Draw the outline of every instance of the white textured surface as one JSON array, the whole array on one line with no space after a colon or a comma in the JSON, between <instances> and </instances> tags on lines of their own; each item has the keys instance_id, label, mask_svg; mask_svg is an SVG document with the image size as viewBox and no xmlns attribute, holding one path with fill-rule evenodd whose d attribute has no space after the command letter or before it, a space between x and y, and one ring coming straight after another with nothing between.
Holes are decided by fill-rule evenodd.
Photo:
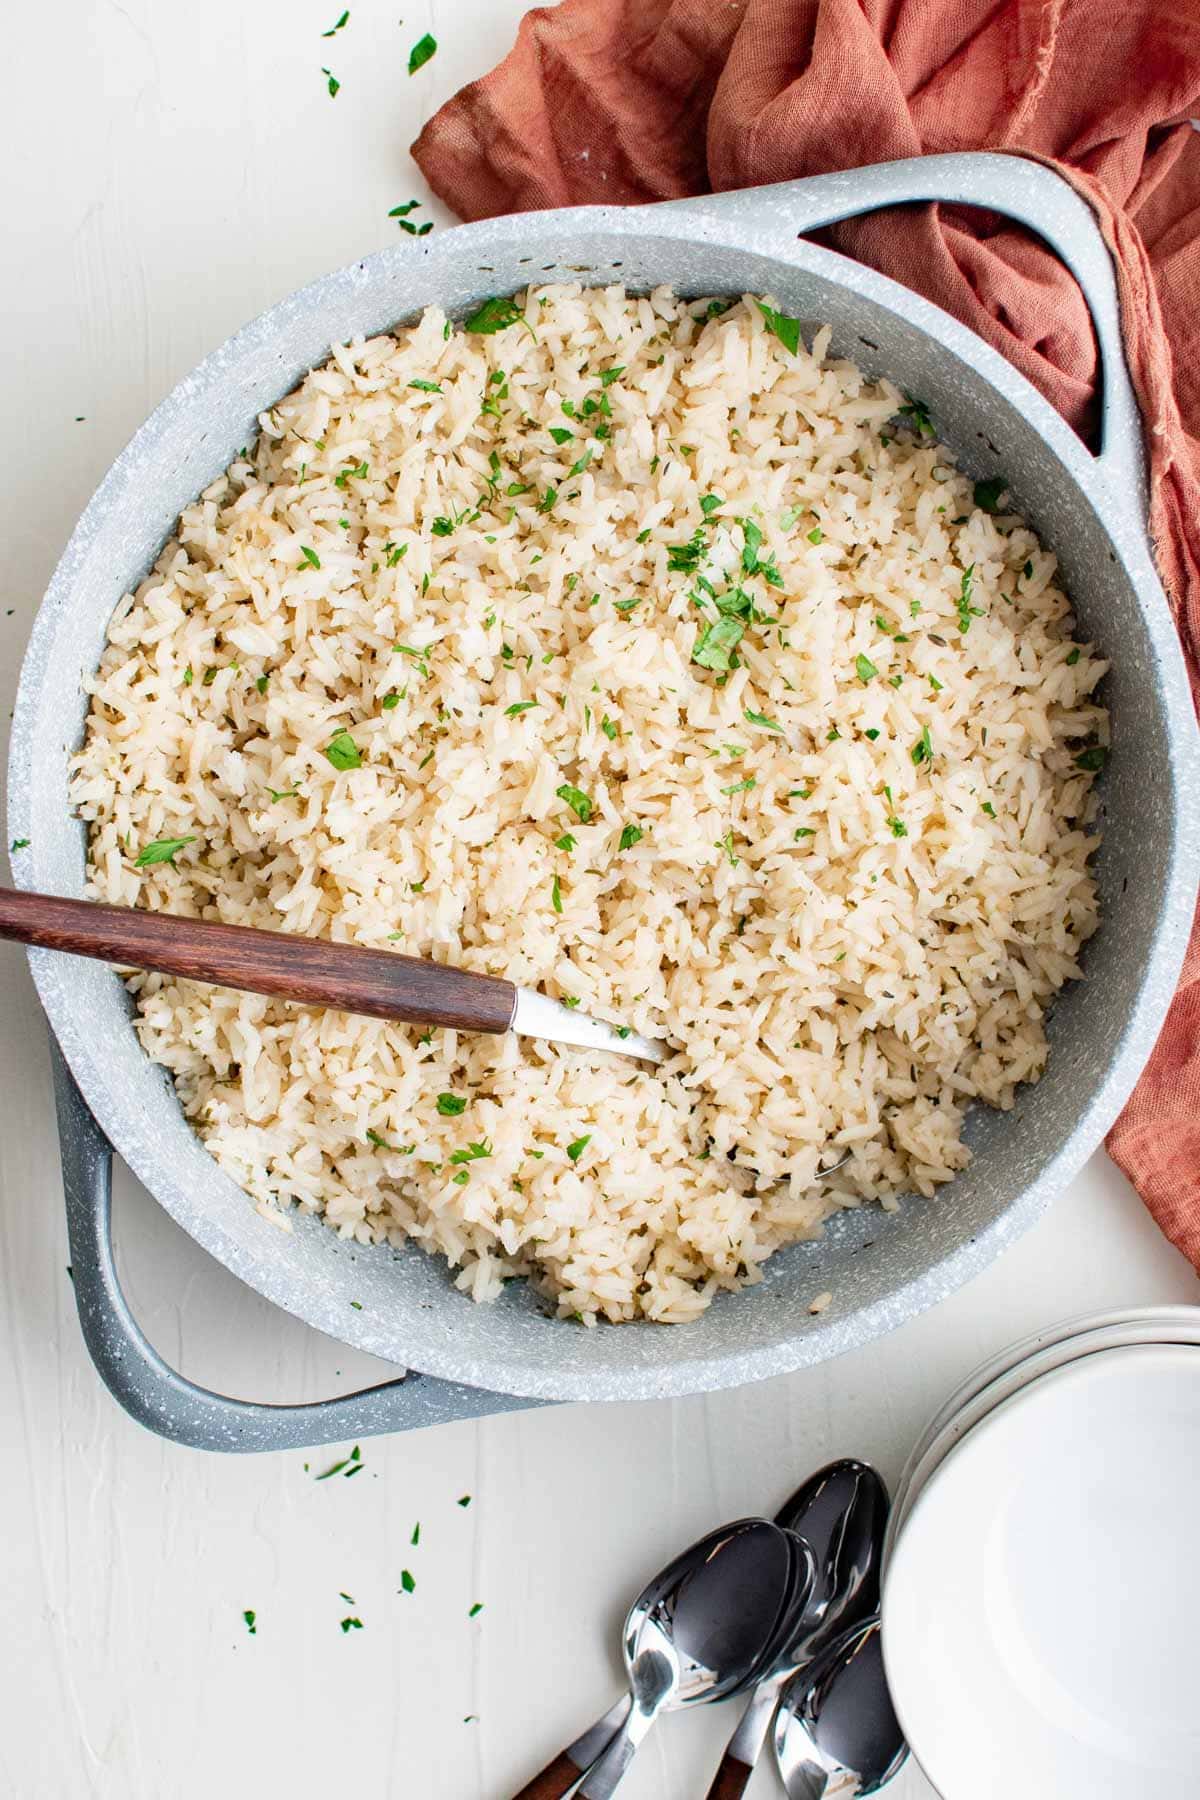
<instances>
[{"instance_id":1,"label":"white textured surface","mask_svg":"<svg viewBox=\"0 0 1200 1800\"><path fill-rule=\"evenodd\" d=\"M0 1075L7 1117L0 1138L0 1581L9 1617L0 1657L6 1720L0 1739L0 1790L7 1798L158 1800L342 1788L411 1800L500 1800L613 1697L620 1598L667 1552L722 1518L775 1505L814 1464L845 1451L873 1458L893 1478L924 1417L979 1357L1051 1318L1098 1305L1200 1299L1196 1278L1161 1241L1116 1173L1096 1158L1047 1218L966 1290L890 1337L838 1362L742 1393L642 1406L558 1409L364 1446L364 1474L314 1485L300 1453L264 1460L207 1459L160 1444L116 1413L87 1364L72 1312L42 1026L19 953L0 951ZM173 0L54 0L8 21L11 79L2 122L10 277L0 301L8 427L0 449L7 574L0 609L0 704L6 717L31 616L71 524L116 451L167 388L236 325L305 279L391 241L388 207L423 191L405 151L421 119L462 80L490 65L509 43L521 0L422 0L414 10L361 0L339 38L320 40L341 9L311 0L213 0L201 15ZM217 1267L127 1180L117 1215L130 1291L156 1344L196 1379L256 1398L309 1398L371 1378L379 1368L280 1315ZM682 1800L705 1790L725 1716L667 1720L627 1783L630 1800ZM431 26L439 55L410 82L406 51ZM930 1793L911 1772L895 1785L897 1800ZM325 94L322 62L344 82L336 101ZM411 1597L396 1593L405 1566L417 1577ZM240 1622L244 1607L259 1613L253 1640ZM348 1612L364 1619L361 1633L337 1629ZM777 1791L765 1772L751 1792Z\"/></svg>"}]
</instances>

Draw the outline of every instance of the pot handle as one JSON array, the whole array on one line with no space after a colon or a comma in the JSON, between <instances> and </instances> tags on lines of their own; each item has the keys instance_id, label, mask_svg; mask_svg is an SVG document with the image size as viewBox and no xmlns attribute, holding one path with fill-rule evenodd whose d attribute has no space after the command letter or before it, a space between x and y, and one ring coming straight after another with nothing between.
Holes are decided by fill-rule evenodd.
<instances>
[{"instance_id":1,"label":"pot handle","mask_svg":"<svg viewBox=\"0 0 1200 1800\"><path fill-rule=\"evenodd\" d=\"M1022 155L985 152L963 152L925 156L806 178L751 190L732 190L680 205L702 205L706 211L737 210L744 223L747 205L756 207L769 223L772 237L778 238L780 224L786 222L787 242L840 221L892 205L926 202L972 205L992 209L1028 227L1059 255L1078 282L1090 310L1099 348L1103 383L1099 466L1116 494L1132 494L1139 502L1141 520L1147 516L1147 490L1141 421L1125 358L1113 261L1093 208L1065 179L1043 164Z\"/></svg>"},{"instance_id":2,"label":"pot handle","mask_svg":"<svg viewBox=\"0 0 1200 1800\"><path fill-rule=\"evenodd\" d=\"M116 1400L138 1422L162 1436L191 1448L242 1453L305 1447L406 1430L543 1404L537 1401L454 1384L414 1372L376 1387L314 1403L284 1405L252 1403L224 1396L195 1385L170 1368L149 1343L133 1316L116 1272L111 1229L112 1147L91 1113L54 1038L50 1038L75 1298L85 1343L99 1374Z\"/></svg>"}]
</instances>

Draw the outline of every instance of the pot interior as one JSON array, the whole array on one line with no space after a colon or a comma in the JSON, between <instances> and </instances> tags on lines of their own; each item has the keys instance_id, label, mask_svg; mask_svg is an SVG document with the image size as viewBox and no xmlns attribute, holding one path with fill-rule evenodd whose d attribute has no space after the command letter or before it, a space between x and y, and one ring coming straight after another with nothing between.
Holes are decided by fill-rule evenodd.
<instances>
[{"instance_id":1,"label":"pot interior","mask_svg":"<svg viewBox=\"0 0 1200 1800\"><path fill-rule=\"evenodd\" d=\"M1110 1077L1123 1038L1137 1038L1171 875L1176 818L1167 702L1152 622L1165 616L1137 521L1109 500L1091 458L1021 379L959 328L944 324L947 344L916 321L942 318L870 273L801 241L781 254L696 239L683 208L621 215L551 214L449 232L418 250L389 250L296 294L242 332L183 382L116 463L73 537L40 615L24 673L13 748L14 796L22 795L33 846L25 881L41 890L78 895L84 879L84 831L67 810L67 756L79 741L87 706L79 680L96 666L113 606L150 566L180 512L256 430L256 417L325 357L330 341L386 329L436 300L457 315L484 296L551 279L673 287L687 296L766 291L804 321L833 327L833 349L921 398L970 474L1005 474L1019 507L1060 559L1082 628L1113 662L1103 695L1112 712L1114 752L1103 782L1102 928L1086 949L1087 979L1065 991L1054 1012L1048 1073L1006 1116L977 1107L967 1124L973 1163L932 1201L912 1200L892 1215L871 1207L839 1215L821 1240L776 1254L758 1286L720 1297L698 1322L679 1328L638 1324L587 1331L552 1319L524 1282L511 1284L496 1304L479 1307L459 1293L440 1258L341 1241L318 1220L296 1217L290 1236L269 1225L211 1159L184 1119L167 1076L140 1052L124 987L107 967L35 953L35 975L55 1032L98 1120L138 1175L191 1235L261 1292L323 1330L391 1360L487 1387L553 1397L628 1398L733 1384L823 1358L888 1328L981 1268L1084 1160L1137 1072ZM823 1289L834 1299L818 1318L806 1307Z\"/></svg>"}]
</instances>

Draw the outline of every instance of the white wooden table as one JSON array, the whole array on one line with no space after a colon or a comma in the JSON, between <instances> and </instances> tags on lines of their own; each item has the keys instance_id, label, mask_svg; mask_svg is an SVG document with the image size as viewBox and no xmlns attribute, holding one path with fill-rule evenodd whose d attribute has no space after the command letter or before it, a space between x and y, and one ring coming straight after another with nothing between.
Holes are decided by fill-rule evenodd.
<instances>
[{"instance_id":1,"label":"white wooden table","mask_svg":"<svg viewBox=\"0 0 1200 1800\"><path fill-rule=\"evenodd\" d=\"M723 1518L773 1508L808 1470L839 1452L865 1455L894 1477L923 1418L982 1355L1051 1318L1108 1304L1200 1299L1194 1274L1161 1239L1122 1179L1098 1156L1040 1226L964 1292L881 1343L824 1368L742 1392L634 1407L553 1409L364 1445L362 1476L314 1481L332 1453L224 1460L171 1448L131 1424L103 1393L82 1348L71 1298L43 1027L20 953L0 952L0 1581L7 1626L0 1638L0 1792L9 1800L172 1800L353 1791L369 1800L501 1800L617 1692L616 1630L625 1598L665 1555ZM8 717L19 660L38 600L75 516L116 451L169 386L232 329L302 281L392 240L389 207L425 192L406 147L437 104L509 46L522 0L354 0L349 26L328 41L340 0L42 0L7 15L3 150L7 274L2 293L4 581L0 617L0 707ZM385 1373L272 1309L205 1256L128 1177L119 1178L118 1227L129 1290L156 1344L193 1378L249 1398L310 1399ZM665 1720L623 1789L631 1800L677 1800L704 1794L729 1712ZM433 62L410 79L407 51L427 29L440 40ZM931 1792L911 1768L893 1788L898 1800ZM764 1768L752 1793L778 1791ZM322 64L343 84L331 100Z\"/></svg>"}]
</instances>

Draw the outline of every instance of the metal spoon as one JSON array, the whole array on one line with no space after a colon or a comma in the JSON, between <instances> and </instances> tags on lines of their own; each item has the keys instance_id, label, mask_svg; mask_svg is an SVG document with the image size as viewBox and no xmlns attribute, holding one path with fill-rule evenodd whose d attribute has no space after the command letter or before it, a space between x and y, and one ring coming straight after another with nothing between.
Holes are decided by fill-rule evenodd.
<instances>
[{"instance_id":1,"label":"metal spoon","mask_svg":"<svg viewBox=\"0 0 1200 1800\"><path fill-rule=\"evenodd\" d=\"M814 1564L807 1547L798 1537L762 1522L751 1522L752 1530L721 1541L673 1590L669 1604L655 1606L632 1631L628 1623L623 1645L634 1701L628 1718L578 1789L582 1800L609 1800L658 1712L696 1703L722 1699L752 1684L775 1659L780 1642L791 1630L813 1584ZM642 1679L654 1691L650 1705L641 1704L637 1669L645 1656L655 1657L666 1640L676 1661L676 1677L670 1687L659 1689L655 1672ZM781 1541L787 1568L778 1569L776 1539Z\"/></svg>"},{"instance_id":2,"label":"metal spoon","mask_svg":"<svg viewBox=\"0 0 1200 1800\"><path fill-rule=\"evenodd\" d=\"M847 1800L876 1793L897 1773L909 1752L891 1702L883 1664L879 1617L853 1625L792 1680L781 1697L774 1728L774 1750L788 1800Z\"/></svg>"},{"instance_id":3,"label":"metal spoon","mask_svg":"<svg viewBox=\"0 0 1200 1800\"><path fill-rule=\"evenodd\" d=\"M0 888L0 938L132 967L374 1017L493 1034L508 1032L662 1063L671 1055L665 1044L591 1018L535 990L517 987L510 981L391 951L156 912ZM188 840L162 840L168 847Z\"/></svg>"},{"instance_id":4,"label":"metal spoon","mask_svg":"<svg viewBox=\"0 0 1200 1800\"><path fill-rule=\"evenodd\" d=\"M663 1569L640 1594L626 1617L622 1642L633 1699L620 1702L519 1791L514 1800L560 1800L587 1771L580 1792L588 1800L603 1800L612 1793L656 1716L661 1711L726 1697L753 1682L773 1650L781 1627L795 1603L797 1585L812 1581L812 1560L798 1553L786 1534L768 1521L751 1519L725 1526L706 1536Z\"/></svg>"},{"instance_id":5,"label":"metal spoon","mask_svg":"<svg viewBox=\"0 0 1200 1800\"><path fill-rule=\"evenodd\" d=\"M735 1800L743 1793L765 1742L781 1690L834 1634L878 1610L881 1556L889 1504L886 1487L873 1468L855 1459L841 1459L816 1472L790 1498L776 1515L776 1525L803 1536L814 1558L815 1574L807 1599L767 1675L759 1683L725 1751L708 1793L708 1800Z\"/></svg>"}]
</instances>

